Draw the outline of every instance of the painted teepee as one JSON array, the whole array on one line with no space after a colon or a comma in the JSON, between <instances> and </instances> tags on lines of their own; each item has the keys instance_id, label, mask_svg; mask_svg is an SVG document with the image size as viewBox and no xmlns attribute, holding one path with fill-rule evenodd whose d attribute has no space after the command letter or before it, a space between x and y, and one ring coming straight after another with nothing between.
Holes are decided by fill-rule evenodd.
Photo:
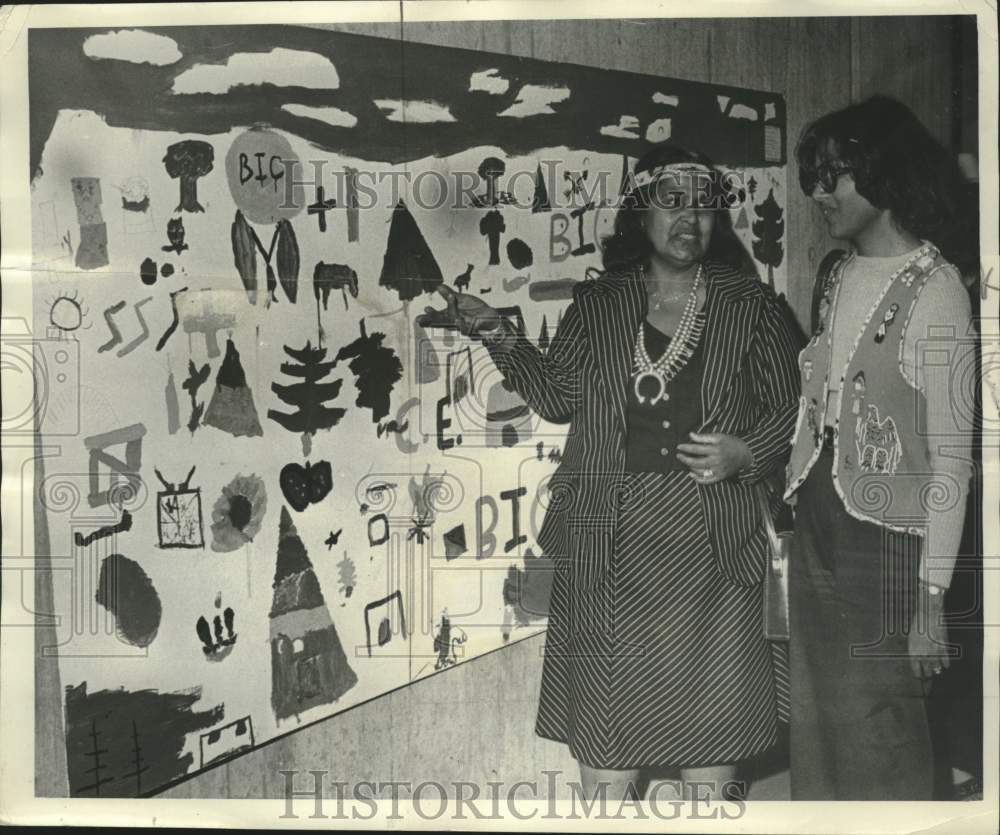
<instances>
[{"instance_id":1,"label":"painted teepee","mask_svg":"<svg viewBox=\"0 0 1000 835\"><path fill-rule=\"evenodd\" d=\"M305 547L286 508L282 506L270 621L270 637L272 672L271 705L278 722L318 706L333 703L357 683L357 677L348 662Z\"/></svg>"}]
</instances>

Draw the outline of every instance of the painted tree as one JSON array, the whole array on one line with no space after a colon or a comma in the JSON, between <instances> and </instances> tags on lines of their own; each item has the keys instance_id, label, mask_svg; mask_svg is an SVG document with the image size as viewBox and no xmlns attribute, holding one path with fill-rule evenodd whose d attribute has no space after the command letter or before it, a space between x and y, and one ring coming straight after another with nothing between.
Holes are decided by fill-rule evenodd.
<instances>
[{"instance_id":1,"label":"painted tree","mask_svg":"<svg viewBox=\"0 0 1000 835\"><path fill-rule=\"evenodd\" d=\"M338 582L340 591L344 598L350 598L357 583L357 576L355 564L350 559L345 551L344 557L338 564Z\"/></svg>"},{"instance_id":2,"label":"painted tree","mask_svg":"<svg viewBox=\"0 0 1000 835\"><path fill-rule=\"evenodd\" d=\"M302 380L290 385L272 384L271 388L281 401L296 409L292 412L283 412L273 409L268 409L267 416L291 432L302 432L303 455L308 457L311 449L311 437L320 429L327 430L338 424L347 410L326 405L338 397L343 381L339 379L321 383L336 365L336 361L325 362L326 348L313 348L308 340L304 348L296 350L284 345L284 351L295 361L282 363L280 369L284 375Z\"/></svg>"},{"instance_id":3,"label":"painted tree","mask_svg":"<svg viewBox=\"0 0 1000 835\"><path fill-rule=\"evenodd\" d=\"M396 291L401 301L409 301L424 293L432 293L443 281L441 270L419 228L404 202L400 199L393 212L379 285Z\"/></svg>"},{"instance_id":4,"label":"painted tree","mask_svg":"<svg viewBox=\"0 0 1000 835\"><path fill-rule=\"evenodd\" d=\"M166 170L169 176L180 181L180 201L174 212L205 212L198 200L197 193L197 180L213 170L214 162L214 149L209 143L199 140L185 140L169 146L163 159Z\"/></svg>"},{"instance_id":5,"label":"painted tree","mask_svg":"<svg viewBox=\"0 0 1000 835\"><path fill-rule=\"evenodd\" d=\"M377 423L388 414L390 405L390 394L395 384L402 378L403 367L394 350L383 345L385 334L380 331L367 335L364 319L360 319L361 336L348 345L341 348L336 357L336 362L350 358L349 369L357 376L356 385L359 393L356 402L356 406L372 409L372 423Z\"/></svg>"},{"instance_id":6,"label":"painted tree","mask_svg":"<svg viewBox=\"0 0 1000 835\"><path fill-rule=\"evenodd\" d=\"M755 237L752 243L754 257L768 267L768 285L774 287L773 270L783 262L784 249L781 241L784 231L783 211L775 200L772 188L763 202L754 209L759 219L753 222L752 231Z\"/></svg>"},{"instance_id":7,"label":"painted tree","mask_svg":"<svg viewBox=\"0 0 1000 835\"><path fill-rule=\"evenodd\" d=\"M543 314L543 318L537 343L539 349L543 352L547 351L550 341L546 317Z\"/></svg>"},{"instance_id":8,"label":"painted tree","mask_svg":"<svg viewBox=\"0 0 1000 835\"><path fill-rule=\"evenodd\" d=\"M758 183L755 178L751 175L747 183L747 189L752 200L757 192Z\"/></svg>"},{"instance_id":9,"label":"painted tree","mask_svg":"<svg viewBox=\"0 0 1000 835\"><path fill-rule=\"evenodd\" d=\"M537 166L534 183L534 193L532 207L532 213L548 212L552 210L543 174L540 165Z\"/></svg>"}]
</instances>

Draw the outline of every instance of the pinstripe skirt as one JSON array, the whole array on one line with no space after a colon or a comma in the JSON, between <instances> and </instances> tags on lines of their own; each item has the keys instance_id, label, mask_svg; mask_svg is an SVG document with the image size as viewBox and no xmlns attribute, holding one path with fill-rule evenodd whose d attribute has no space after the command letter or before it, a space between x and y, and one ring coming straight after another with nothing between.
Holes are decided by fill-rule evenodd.
<instances>
[{"instance_id":1,"label":"pinstripe skirt","mask_svg":"<svg viewBox=\"0 0 1000 835\"><path fill-rule=\"evenodd\" d=\"M762 752L775 743L778 715L772 648L761 632L761 588L735 586L718 570L705 527L697 487L685 471L633 474L642 481L643 505L624 511L618 522L615 552L607 579L595 590L582 589L573 584L570 566L558 564L552 589L536 734L567 744L576 760L593 768L628 769L650 766L694 767L737 762Z\"/></svg>"}]
</instances>

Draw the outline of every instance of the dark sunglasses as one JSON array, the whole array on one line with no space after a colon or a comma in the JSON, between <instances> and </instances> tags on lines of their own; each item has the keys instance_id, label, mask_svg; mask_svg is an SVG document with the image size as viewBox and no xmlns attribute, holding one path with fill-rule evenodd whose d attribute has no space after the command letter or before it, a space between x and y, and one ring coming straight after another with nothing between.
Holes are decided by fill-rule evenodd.
<instances>
[{"instance_id":1,"label":"dark sunglasses","mask_svg":"<svg viewBox=\"0 0 1000 835\"><path fill-rule=\"evenodd\" d=\"M854 171L854 166L848 163L837 160L831 160L813 168L799 168L800 187L806 196L811 196L818 184L824 193L831 194L836 188L838 179L840 175Z\"/></svg>"}]
</instances>

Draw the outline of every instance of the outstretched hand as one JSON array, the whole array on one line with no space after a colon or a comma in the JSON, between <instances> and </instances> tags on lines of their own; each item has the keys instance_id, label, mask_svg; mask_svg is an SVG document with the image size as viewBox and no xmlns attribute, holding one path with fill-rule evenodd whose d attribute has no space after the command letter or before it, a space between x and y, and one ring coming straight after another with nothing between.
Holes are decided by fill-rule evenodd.
<instances>
[{"instance_id":1,"label":"outstretched hand","mask_svg":"<svg viewBox=\"0 0 1000 835\"><path fill-rule=\"evenodd\" d=\"M491 331L500 325L502 317L494 308L472 295L457 292L444 285L440 285L435 289L447 302L446 310L436 310L429 306L425 308L425 313L419 316L417 322L423 327L434 327L459 330L463 335L478 336Z\"/></svg>"}]
</instances>

